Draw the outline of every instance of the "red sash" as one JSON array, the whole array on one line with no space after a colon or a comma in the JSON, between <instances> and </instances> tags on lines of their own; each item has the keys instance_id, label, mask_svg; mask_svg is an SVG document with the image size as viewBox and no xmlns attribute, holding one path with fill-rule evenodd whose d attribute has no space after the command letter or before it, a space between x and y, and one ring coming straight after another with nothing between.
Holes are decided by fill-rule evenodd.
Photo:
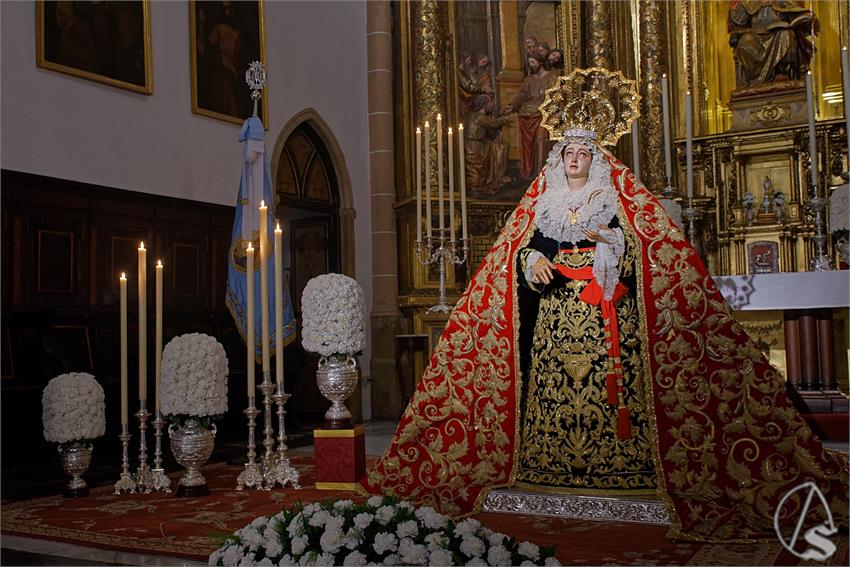
<instances>
[{"instance_id":1,"label":"red sash","mask_svg":"<svg viewBox=\"0 0 850 567\"><path fill-rule=\"evenodd\" d=\"M616 303L629 289L622 282L618 282L611 300L604 299L603 290L594 277L591 265L580 268L573 268L556 263L555 268L560 274L570 279L589 282L579 296L580 300L591 305L599 305L603 318L606 344L608 356L606 378L607 404L618 406L617 435L619 439L626 439L631 436L631 432L628 408L625 405L623 395L623 376L619 345L619 336ZM594 250L594 248L582 248L579 252ZM561 250L568 253L575 250Z\"/></svg>"}]
</instances>

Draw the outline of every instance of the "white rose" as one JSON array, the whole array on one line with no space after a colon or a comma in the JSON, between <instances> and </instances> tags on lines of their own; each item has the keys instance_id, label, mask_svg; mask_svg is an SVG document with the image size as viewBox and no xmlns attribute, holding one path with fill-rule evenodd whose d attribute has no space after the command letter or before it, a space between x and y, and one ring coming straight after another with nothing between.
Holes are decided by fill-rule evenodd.
<instances>
[{"instance_id":1,"label":"white rose","mask_svg":"<svg viewBox=\"0 0 850 567\"><path fill-rule=\"evenodd\" d=\"M460 545L460 551L468 557L479 557L483 555L486 549L485 543L478 537L471 536L463 539Z\"/></svg>"},{"instance_id":2,"label":"white rose","mask_svg":"<svg viewBox=\"0 0 850 567\"><path fill-rule=\"evenodd\" d=\"M487 552L487 562L491 565L512 565L512 555L503 545L493 545Z\"/></svg>"},{"instance_id":3,"label":"white rose","mask_svg":"<svg viewBox=\"0 0 850 567\"><path fill-rule=\"evenodd\" d=\"M397 549L398 541L394 534L381 533L377 533L374 540L373 547L376 554L380 555L388 551L393 552Z\"/></svg>"},{"instance_id":4,"label":"white rose","mask_svg":"<svg viewBox=\"0 0 850 567\"><path fill-rule=\"evenodd\" d=\"M366 565L367 559L365 555L357 551L354 551L349 554L343 559L343 566L361 566Z\"/></svg>"},{"instance_id":5,"label":"white rose","mask_svg":"<svg viewBox=\"0 0 850 567\"><path fill-rule=\"evenodd\" d=\"M527 542L521 542L518 547L518 552L522 555L536 561L539 559L539 547L533 543Z\"/></svg>"}]
</instances>

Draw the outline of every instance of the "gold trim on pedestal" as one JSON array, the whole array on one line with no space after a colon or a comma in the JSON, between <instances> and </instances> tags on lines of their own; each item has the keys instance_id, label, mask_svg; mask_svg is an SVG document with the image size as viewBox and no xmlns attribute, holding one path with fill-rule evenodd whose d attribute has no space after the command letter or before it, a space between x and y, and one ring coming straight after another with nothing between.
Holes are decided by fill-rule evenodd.
<instances>
[{"instance_id":1,"label":"gold trim on pedestal","mask_svg":"<svg viewBox=\"0 0 850 567\"><path fill-rule=\"evenodd\" d=\"M329 482L315 482L314 488L318 490L338 490L355 491L359 491L359 483Z\"/></svg>"},{"instance_id":2,"label":"gold trim on pedestal","mask_svg":"<svg viewBox=\"0 0 850 567\"><path fill-rule=\"evenodd\" d=\"M353 438L357 436L365 434L365 428L361 425L357 425L353 428L349 429L318 429L314 430L314 438Z\"/></svg>"}]
</instances>

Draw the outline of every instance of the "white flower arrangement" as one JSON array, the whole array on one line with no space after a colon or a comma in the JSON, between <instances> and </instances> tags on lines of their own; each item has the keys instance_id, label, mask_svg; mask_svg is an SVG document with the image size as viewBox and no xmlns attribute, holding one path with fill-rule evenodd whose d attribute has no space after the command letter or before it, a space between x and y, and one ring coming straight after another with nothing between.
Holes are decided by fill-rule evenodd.
<instances>
[{"instance_id":1,"label":"white flower arrangement","mask_svg":"<svg viewBox=\"0 0 850 567\"><path fill-rule=\"evenodd\" d=\"M42 414L45 440L55 442L62 444L75 442L84 443L103 436L105 432L105 398L103 388L90 373L66 373L53 378L44 388L42 400Z\"/></svg>"},{"instance_id":2,"label":"white flower arrangement","mask_svg":"<svg viewBox=\"0 0 850 567\"><path fill-rule=\"evenodd\" d=\"M500 533L493 532L474 519L465 519L457 524L429 507L417 508L409 503L374 495L362 504L355 504L349 500L295 507L270 517L260 517L236 532L217 550L210 555L208 564L225 566L248 565L519 565L559 565L552 548L541 548L530 542L518 542Z\"/></svg>"},{"instance_id":3,"label":"white flower arrangement","mask_svg":"<svg viewBox=\"0 0 850 567\"><path fill-rule=\"evenodd\" d=\"M176 337L169 342L164 349L162 359L160 387L161 410L164 415L173 416L202 418L220 416L227 412L227 394L228 360L223 347L215 338L204 334L192 333Z\"/></svg>"},{"instance_id":4,"label":"white flower arrangement","mask_svg":"<svg viewBox=\"0 0 850 567\"><path fill-rule=\"evenodd\" d=\"M744 193L742 200L742 204L745 209L752 208L755 206L755 195L750 191Z\"/></svg>"},{"instance_id":5,"label":"white flower arrangement","mask_svg":"<svg viewBox=\"0 0 850 567\"><path fill-rule=\"evenodd\" d=\"M302 296L303 346L307 351L316 353L322 356L341 355L353 355L362 351L365 340L365 319L364 294L360 285L352 278L339 274L325 274L313 278L306 284Z\"/></svg>"}]
</instances>

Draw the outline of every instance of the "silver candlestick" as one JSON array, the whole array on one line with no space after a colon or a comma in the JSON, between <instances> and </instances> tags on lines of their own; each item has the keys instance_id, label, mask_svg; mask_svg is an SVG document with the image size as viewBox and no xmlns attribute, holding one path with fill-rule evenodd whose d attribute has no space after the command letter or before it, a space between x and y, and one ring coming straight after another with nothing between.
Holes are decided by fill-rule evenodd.
<instances>
[{"instance_id":1,"label":"silver candlestick","mask_svg":"<svg viewBox=\"0 0 850 567\"><path fill-rule=\"evenodd\" d=\"M459 241L452 239L447 242L446 235L446 229L436 229L440 234L438 238L426 237L424 242L420 240L415 241L415 248L418 261L426 266L438 261L440 282L438 304L429 308L428 312L440 312L449 313L454 307L446 303L446 262L460 265L466 262L468 254L468 239L462 237ZM460 245L460 254L457 250Z\"/></svg>"},{"instance_id":2,"label":"silver candlestick","mask_svg":"<svg viewBox=\"0 0 850 567\"><path fill-rule=\"evenodd\" d=\"M274 488L279 482L282 487L286 487L287 484L291 484L293 488L300 489L299 478L299 472L291 465L286 453L288 449L286 444L287 438L285 431L284 419L286 414L284 406L291 395L283 391L283 383L278 383L276 392L273 396L274 400L277 405L278 427L278 444L272 467L264 471L264 475L267 488Z\"/></svg>"},{"instance_id":3,"label":"silver candlestick","mask_svg":"<svg viewBox=\"0 0 850 567\"><path fill-rule=\"evenodd\" d=\"M131 438L128 425L125 422L122 426L122 433L118 436L122 443L122 472L120 477L114 486L114 494L131 493L136 493L136 483L129 471L129 442Z\"/></svg>"},{"instance_id":4,"label":"silver candlestick","mask_svg":"<svg viewBox=\"0 0 850 567\"><path fill-rule=\"evenodd\" d=\"M822 214L826 205L826 199L818 195L817 187L813 187L813 196L809 200L809 206L815 213L815 217L816 233L813 239L815 243L817 255L810 260L810 271L833 271L832 260L825 252L825 245L827 237L823 231Z\"/></svg>"},{"instance_id":5,"label":"silver candlestick","mask_svg":"<svg viewBox=\"0 0 850 567\"><path fill-rule=\"evenodd\" d=\"M139 453L139 465L135 477L138 492L143 493L151 493L153 481L153 476L148 464L146 438L146 422L151 414L146 409L146 400L140 400L140 409L134 416L139 419L140 440Z\"/></svg>"},{"instance_id":6,"label":"silver candlestick","mask_svg":"<svg viewBox=\"0 0 850 567\"><path fill-rule=\"evenodd\" d=\"M263 371L263 381L258 387L263 394L264 420L264 428L263 432L264 436L263 444L264 448L264 453L262 461L262 469L264 472L272 468L274 459L274 431L272 419L272 392L276 386L271 381L271 371Z\"/></svg>"},{"instance_id":7,"label":"silver candlestick","mask_svg":"<svg viewBox=\"0 0 850 567\"><path fill-rule=\"evenodd\" d=\"M692 245L696 246L696 221L701 218L701 213L693 207L693 200L692 198L688 200L688 206L682 212L683 217L687 220L688 226L688 238Z\"/></svg>"},{"instance_id":8,"label":"silver candlestick","mask_svg":"<svg viewBox=\"0 0 850 567\"><path fill-rule=\"evenodd\" d=\"M256 408L254 395L248 398L248 408L243 412L248 418L248 425L249 431L247 461L244 469L239 475L237 479L237 490L242 490L247 487L248 488L265 489L263 482L263 477L259 466L256 462L255 421L260 412Z\"/></svg>"},{"instance_id":9,"label":"silver candlestick","mask_svg":"<svg viewBox=\"0 0 850 567\"><path fill-rule=\"evenodd\" d=\"M154 467L151 471L152 478L150 486L151 490L159 492L171 492L171 482L165 473L162 463L162 453L161 448L162 430L166 422L162 417L160 410L158 408L155 412L155 419L152 424L155 430L155 442Z\"/></svg>"}]
</instances>

